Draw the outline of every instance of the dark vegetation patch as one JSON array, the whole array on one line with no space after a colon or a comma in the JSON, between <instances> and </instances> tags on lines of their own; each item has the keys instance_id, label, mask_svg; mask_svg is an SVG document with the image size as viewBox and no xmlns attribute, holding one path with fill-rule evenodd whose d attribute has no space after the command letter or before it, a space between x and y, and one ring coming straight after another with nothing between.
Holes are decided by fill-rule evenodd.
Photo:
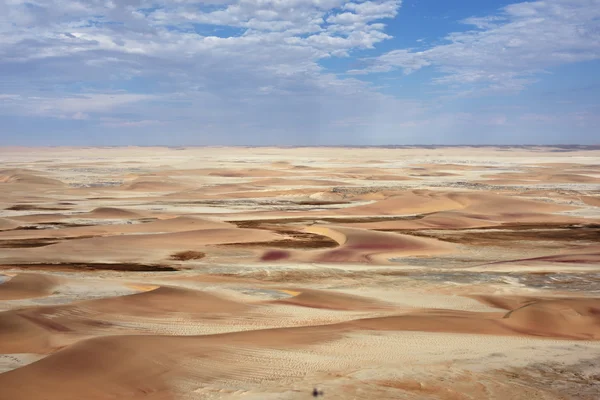
<instances>
[{"instance_id":1,"label":"dark vegetation patch","mask_svg":"<svg viewBox=\"0 0 600 400\"><path fill-rule=\"evenodd\" d=\"M60 262L58 263L37 263L15 264L6 264L0 265L0 269L9 269L18 268L30 270L43 270L66 271L97 271L101 270L106 271L120 271L143 272L152 272L177 271L180 269L168 266L148 264L126 263L80 263Z\"/></svg>"},{"instance_id":2,"label":"dark vegetation patch","mask_svg":"<svg viewBox=\"0 0 600 400\"><path fill-rule=\"evenodd\" d=\"M306 200L308 201L303 201L293 202L293 204L300 205L323 206L321 205L337 205L348 204L348 202L342 201L326 201L310 200Z\"/></svg>"},{"instance_id":3,"label":"dark vegetation patch","mask_svg":"<svg viewBox=\"0 0 600 400\"><path fill-rule=\"evenodd\" d=\"M496 245L508 242L552 241L565 242L600 242L600 226L596 225L556 225L558 226L529 225L528 227L512 225L513 226L506 225L502 226L485 229L469 230L447 230L443 231L421 230L417 231L411 230L394 230L394 232L422 237L433 238L453 243L486 246L484 245Z\"/></svg>"},{"instance_id":4,"label":"dark vegetation patch","mask_svg":"<svg viewBox=\"0 0 600 400\"><path fill-rule=\"evenodd\" d=\"M285 234L287 237L280 240L276 240L263 242L234 243L228 244L222 244L218 246L237 247L259 247L264 248L268 247L275 248L294 248L307 249L330 248L340 246L337 242L326 236L311 233L288 230L278 230L277 233Z\"/></svg>"},{"instance_id":5,"label":"dark vegetation patch","mask_svg":"<svg viewBox=\"0 0 600 400\"><path fill-rule=\"evenodd\" d=\"M196 260L204 258L206 255L205 253L197 251L193 251L189 250L191 251L184 251L172 254L170 257L171 260L182 261L192 260Z\"/></svg>"},{"instance_id":6,"label":"dark vegetation patch","mask_svg":"<svg viewBox=\"0 0 600 400\"><path fill-rule=\"evenodd\" d=\"M419 215L397 216L360 217L324 217L320 218L310 217L288 218L256 220L251 220L229 221L241 228L267 229L272 230L274 226L290 224L297 224L302 223L306 225L310 225L320 221L331 223L359 223L382 222L389 221L412 220L419 220L429 214L421 214Z\"/></svg>"},{"instance_id":7,"label":"dark vegetation patch","mask_svg":"<svg viewBox=\"0 0 600 400\"><path fill-rule=\"evenodd\" d=\"M4 210L19 211L60 211L69 210L69 208L62 207L58 207L40 206L32 204L19 204L8 207Z\"/></svg>"},{"instance_id":8,"label":"dark vegetation patch","mask_svg":"<svg viewBox=\"0 0 600 400\"><path fill-rule=\"evenodd\" d=\"M97 236L79 236L77 237L48 238L15 239L0 240L0 248L26 248L43 247L61 242L61 241L77 239L86 239L95 237Z\"/></svg>"},{"instance_id":9,"label":"dark vegetation patch","mask_svg":"<svg viewBox=\"0 0 600 400\"><path fill-rule=\"evenodd\" d=\"M37 224L38 228L37 229L61 228L79 227L90 226L96 226L93 224L80 224L76 223L60 222L42 222Z\"/></svg>"}]
</instances>

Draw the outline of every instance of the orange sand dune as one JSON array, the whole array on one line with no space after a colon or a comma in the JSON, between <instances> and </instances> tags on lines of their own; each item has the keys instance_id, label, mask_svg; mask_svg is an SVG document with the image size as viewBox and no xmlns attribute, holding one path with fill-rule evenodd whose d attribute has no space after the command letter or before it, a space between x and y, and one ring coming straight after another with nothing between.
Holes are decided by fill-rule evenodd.
<instances>
[{"instance_id":1,"label":"orange sand dune","mask_svg":"<svg viewBox=\"0 0 600 400\"><path fill-rule=\"evenodd\" d=\"M132 219L139 218L142 216L138 213L133 211L125 210L120 208L106 207L100 207L93 210L88 213L78 215L79 218L87 218L110 219Z\"/></svg>"},{"instance_id":2,"label":"orange sand dune","mask_svg":"<svg viewBox=\"0 0 600 400\"><path fill-rule=\"evenodd\" d=\"M119 235L104 237L97 237L86 239L75 239L37 248L7 249L1 256L2 261L12 263L29 263L32 259L40 263L69 262L87 262L91 260L103 262L154 262L166 259L175 252L191 250L202 250L204 246L219 244L269 241L281 239L280 235L264 230L229 228L219 228L170 233Z\"/></svg>"},{"instance_id":3,"label":"orange sand dune","mask_svg":"<svg viewBox=\"0 0 600 400\"><path fill-rule=\"evenodd\" d=\"M414 172L410 174L410 176L415 177L438 177L455 176L459 176L459 174L447 172L437 171L428 171L426 172Z\"/></svg>"},{"instance_id":4,"label":"orange sand dune","mask_svg":"<svg viewBox=\"0 0 600 400\"><path fill-rule=\"evenodd\" d=\"M453 252L455 248L452 244L434 239L423 238L395 233L381 232L337 226L330 226L314 225L303 229L307 232L329 237L340 244L340 246L325 250L308 250L304 251L296 250L271 249L264 252L261 257L261 261L273 261L284 260L325 263L366 263L385 264L390 263L389 259L394 257L417 256L432 256L438 254Z\"/></svg>"},{"instance_id":5,"label":"orange sand dune","mask_svg":"<svg viewBox=\"0 0 600 400\"><path fill-rule=\"evenodd\" d=\"M155 171L149 175L138 176L138 179L143 180L152 180L157 177L187 177L197 179L201 177L224 177L241 178L264 177L271 177L297 175L293 172L280 169L254 168L245 169L233 168L198 168L176 169L170 167Z\"/></svg>"},{"instance_id":6,"label":"orange sand dune","mask_svg":"<svg viewBox=\"0 0 600 400\"><path fill-rule=\"evenodd\" d=\"M365 175L391 174L393 174L394 171L400 171L395 169L391 169L368 167L356 167L352 168L348 168L332 169L330 174L335 175L339 174L355 176L364 178Z\"/></svg>"},{"instance_id":7,"label":"orange sand dune","mask_svg":"<svg viewBox=\"0 0 600 400\"><path fill-rule=\"evenodd\" d=\"M0 375L0 384L2 395L11 400L37 399L41 392L46 400L80 400L83 392L88 400L113 399L136 399L169 400L177 398L177 382L184 381L206 384L222 379L251 380L255 378L277 380L281 379L282 371L269 368L269 349L292 349L336 339L348 328L320 326L314 327L273 329L215 335L180 337L158 336L113 336L90 339L76 344L29 365ZM259 358L241 359L236 353L254 351ZM292 368L285 372L291 374L297 373ZM230 361L238 358L238 362Z\"/></svg>"},{"instance_id":8,"label":"orange sand dune","mask_svg":"<svg viewBox=\"0 0 600 400\"><path fill-rule=\"evenodd\" d=\"M538 213L547 212L547 213L571 210L575 207L567 206L521 198L513 196L492 194L493 193L449 193L448 197L462 204L465 210L471 212L492 215L522 213Z\"/></svg>"},{"instance_id":9,"label":"orange sand dune","mask_svg":"<svg viewBox=\"0 0 600 400\"><path fill-rule=\"evenodd\" d=\"M413 176L396 175L386 174L379 174L375 175L369 175L361 178L376 181L410 181L417 180L419 179Z\"/></svg>"},{"instance_id":10,"label":"orange sand dune","mask_svg":"<svg viewBox=\"0 0 600 400\"><path fill-rule=\"evenodd\" d=\"M357 216L362 215L366 216L377 215L405 215L431 213L440 211L463 210L470 213L476 213L488 215L494 215L508 213L531 213L567 211L574 208L566 206L503 195L488 193L454 192L435 192L424 190L413 190L400 195L396 195L386 199L369 204L346 208L334 211L336 214ZM324 211L312 213L309 215L324 215L333 213Z\"/></svg>"},{"instance_id":11,"label":"orange sand dune","mask_svg":"<svg viewBox=\"0 0 600 400\"><path fill-rule=\"evenodd\" d=\"M34 398L41 393L49 400L78 399L84 391L87 399L129 398L136 399L173 399L182 388L176 383L185 380L206 384L221 379L250 380L260 373L261 379L280 379L294 372L286 370L276 374L266 367L269 363L269 354L266 349L293 349L319 343L334 341L349 333L357 331L417 331L499 335L517 335L571 339L600 340L600 303L599 299L579 298L574 299L540 300L508 312L481 313L450 310L424 310L401 315L362 319L330 325L296 328L272 329L213 335L180 337L156 336L109 336L82 341L29 365L0 375L0 384L6 397L17 400ZM229 360L239 352L243 354L252 350L251 361L243 360L233 363Z\"/></svg>"},{"instance_id":12,"label":"orange sand dune","mask_svg":"<svg viewBox=\"0 0 600 400\"><path fill-rule=\"evenodd\" d=\"M508 224L581 224L587 224L596 222L599 220L575 217L567 215L547 214L531 212L532 213L506 213L494 216L491 217L496 221Z\"/></svg>"},{"instance_id":13,"label":"orange sand dune","mask_svg":"<svg viewBox=\"0 0 600 400\"><path fill-rule=\"evenodd\" d=\"M0 170L0 184L14 183L30 185L51 186L64 186L65 184L59 180L38 175L38 171L32 171L17 169L12 170Z\"/></svg>"},{"instance_id":14,"label":"orange sand dune","mask_svg":"<svg viewBox=\"0 0 600 400\"><path fill-rule=\"evenodd\" d=\"M596 246L588 249L584 249L571 252L566 254L562 254L526 259L522 261L550 262L557 263L570 263L583 265L588 264L596 264L600 263L600 249Z\"/></svg>"},{"instance_id":15,"label":"orange sand dune","mask_svg":"<svg viewBox=\"0 0 600 400\"><path fill-rule=\"evenodd\" d=\"M280 189L282 190L261 190L257 187L239 187L237 191L221 191L223 184L218 191L210 191L210 193L206 193L206 198L211 200L236 199L271 199L279 197L286 198L294 198L311 195L315 192L315 188Z\"/></svg>"},{"instance_id":16,"label":"orange sand dune","mask_svg":"<svg viewBox=\"0 0 600 400\"><path fill-rule=\"evenodd\" d=\"M125 186L126 189L134 191L139 191L158 192L167 191L182 190L186 186L178 182L168 181L151 180L143 179L137 179Z\"/></svg>"},{"instance_id":17,"label":"orange sand dune","mask_svg":"<svg viewBox=\"0 0 600 400\"><path fill-rule=\"evenodd\" d=\"M544 300L552 300L552 298L548 298L527 296L518 296L514 295L510 296L488 295L471 295L469 297L489 306L506 310L511 310L519 308L528 304L531 304L537 301Z\"/></svg>"},{"instance_id":18,"label":"orange sand dune","mask_svg":"<svg viewBox=\"0 0 600 400\"><path fill-rule=\"evenodd\" d=\"M331 291L307 289L300 288L298 289L287 289L283 291L295 295L286 299L273 301L274 304L285 304L311 308L342 310L352 310L356 311L363 310L378 310L390 308L391 306L380 301L370 298Z\"/></svg>"},{"instance_id":19,"label":"orange sand dune","mask_svg":"<svg viewBox=\"0 0 600 400\"><path fill-rule=\"evenodd\" d=\"M570 173L558 173L552 174L537 172L528 173L524 172L522 173L501 173L486 175L482 175L482 178L493 179L491 180L497 179L511 181L522 181L526 182L530 181L540 183L600 183L600 178L596 178L592 176Z\"/></svg>"},{"instance_id":20,"label":"orange sand dune","mask_svg":"<svg viewBox=\"0 0 600 400\"><path fill-rule=\"evenodd\" d=\"M486 216L455 211L446 211L426 215L422 218L413 220L396 220L373 222L369 222L341 224L345 226L364 229L387 230L410 230L433 229L464 229L486 227L498 225L499 223Z\"/></svg>"},{"instance_id":21,"label":"orange sand dune","mask_svg":"<svg viewBox=\"0 0 600 400\"><path fill-rule=\"evenodd\" d=\"M306 261L327 263L331 262L378 263L388 263L388 258L412 255L430 255L450 252L454 249L452 245L433 239L417 238L412 236L340 227L311 226L305 231L327 236L340 243L339 247L329 250L310 251L289 253L282 258L290 257ZM263 257L269 260L268 251Z\"/></svg>"},{"instance_id":22,"label":"orange sand dune","mask_svg":"<svg viewBox=\"0 0 600 400\"><path fill-rule=\"evenodd\" d=\"M296 175L295 173L286 171L254 168L252 169L217 169L207 173L209 176L230 177L242 178L251 177L268 177L289 176Z\"/></svg>"},{"instance_id":23,"label":"orange sand dune","mask_svg":"<svg viewBox=\"0 0 600 400\"><path fill-rule=\"evenodd\" d=\"M600 183L600 178L595 177L581 174L571 174L563 173L561 174L556 174L550 175L544 179L546 182L555 183Z\"/></svg>"},{"instance_id":24,"label":"orange sand dune","mask_svg":"<svg viewBox=\"0 0 600 400\"><path fill-rule=\"evenodd\" d=\"M372 330L400 330L505 335L519 335L581 340L600 340L600 299L592 298L554 299L545 299L533 300L521 306L506 313L486 313L451 310L427 310L396 316L357 320L345 323L357 328Z\"/></svg>"},{"instance_id":25,"label":"orange sand dune","mask_svg":"<svg viewBox=\"0 0 600 400\"><path fill-rule=\"evenodd\" d=\"M446 194L416 190L370 204L353 207L349 207L339 211L340 214L349 215L391 215L416 214L447 210L458 209L463 208L461 204L451 199Z\"/></svg>"},{"instance_id":26,"label":"orange sand dune","mask_svg":"<svg viewBox=\"0 0 600 400\"><path fill-rule=\"evenodd\" d=\"M600 197L584 196L582 196L581 199L583 202L589 205L597 207L600 207Z\"/></svg>"},{"instance_id":27,"label":"orange sand dune","mask_svg":"<svg viewBox=\"0 0 600 400\"><path fill-rule=\"evenodd\" d=\"M51 294L53 290L60 281L56 278L48 275L27 273L21 273L0 284L0 300L6 300L21 299L43 297Z\"/></svg>"},{"instance_id":28,"label":"orange sand dune","mask_svg":"<svg viewBox=\"0 0 600 400\"><path fill-rule=\"evenodd\" d=\"M78 314L84 311L92 314L99 313L107 315L119 316L128 315L134 317L169 317L185 313L188 317L193 319L194 315L229 316L247 311L251 306L206 292L181 288L163 286L148 291L130 295L78 302L63 307L63 309L76 310Z\"/></svg>"},{"instance_id":29,"label":"orange sand dune","mask_svg":"<svg viewBox=\"0 0 600 400\"><path fill-rule=\"evenodd\" d=\"M54 222L63 220L73 217L70 215L55 213L44 213L42 214L37 214L23 215L12 217L10 218L20 222L29 223L37 223Z\"/></svg>"},{"instance_id":30,"label":"orange sand dune","mask_svg":"<svg viewBox=\"0 0 600 400\"><path fill-rule=\"evenodd\" d=\"M5 230L15 229L22 225L18 222L17 221L5 218L0 218L0 231Z\"/></svg>"},{"instance_id":31,"label":"orange sand dune","mask_svg":"<svg viewBox=\"0 0 600 400\"><path fill-rule=\"evenodd\" d=\"M228 197L234 195L239 192L251 191L255 191L260 188L247 182L244 183L225 183L207 187L203 187L199 189L192 189L181 192L167 194L163 195L167 198L188 199L201 199L205 197L216 196L226 193Z\"/></svg>"},{"instance_id":32,"label":"orange sand dune","mask_svg":"<svg viewBox=\"0 0 600 400\"><path fill-rule=\"evenodd\" d=\"M543 183L541 182L536 182L525 180L514 179L492 178L481 180L476 180L472 181L473 183L486 185L503 186L526 186L527 184L538 183Z\"/></svg>"},{"instance_id":33,"label":"orange sand dune","mask_svg":"<svg viewBox=\"0 0 600 400\"><path fill-rule=\"evenodd\" d=\"M315 179L295 179L273 178L265 179L249 182L253 185L260 186L284 186L288 187L301 186L332 186L347 185L349 184L338 181Z\"/></svg>"},{"instance_id":34,"label":"orange sand dune","mask_svg":"<svg viewBox=\"0 0 600 400\"><path fill-rule=\"evenodd\" d=\"M480 265L481 266L492 266L517 263L521 265L538 265L543 264L549 267L555 268L565 264L572 264L578 267L584 267L588 266L595 269L599 263L600 265L600 246L596 245L586 246L586 247L564 250L559 254L548 255L536 257L526 257L509 260L493 262Z\"/></svg>"},{"instance_id":35,"label":"orange sand dune","mask_svg":"<svg viewBox=\"0 0 600 400\"><path fill-rule=\"evenodd\" d=\"M493 166L480 165L456 164L415 164L414 167L421 168L425 170L430 170L434 171L438 170L459 171L476 171L489 169L493 169L497 168Z\"/></svg>"},{"instance_id":36,"label":"orange sand dune","mask_svg":"<svg viewBox=\"0 0 600 400\"><path fill-rule=\"evenodd\" d=\"M30 318L23 317L20 311L12 311L0 312L0 353L5 354L28 353L44 354L49 353L55 350L58 344L56 337L57 332L43 327ZM3 391L0 391L0 398L2 398Z\"/></svg>"},{"instance_id":37,"label":"orange sand dune","mask_svg":"<svg viewBox=\"0 0 600 400\"><path fill-rule=\"evenodd\" d=\"M165 219L136 224L116 224L74 227L70 227L48 230L24 230L0 232L0 239L17 239L36 238L40 237L45 238L58 238L96 236L101 236L142 233L146 234L155 233L182 232L196 230L226 228L234 228L235 226L229 223L191 217L177 217L175 218Z\"/></svg>"},{"instance_id":38,"label":"orange sand dune","mask_svg":"<svg viewBox=\"0 0 600 400\"><path fill-rule=\"evenodd\" d=\"M170 287L161 287L147 291L130 295L81 301L64 305L32 307L0 313L0 353L17 353L22 352L44 354L53 352L59 347L93 335L122 332L127 333L145 332L142 325L149 320L165 320L184 317L190 321L205 319L215 320L221 318L229 318L246 313L252 306L206 292ZM119 326L125 321L129 324L127 328ZM135 327L137 321L139 328Z\"/></svg>"}]
</instances>

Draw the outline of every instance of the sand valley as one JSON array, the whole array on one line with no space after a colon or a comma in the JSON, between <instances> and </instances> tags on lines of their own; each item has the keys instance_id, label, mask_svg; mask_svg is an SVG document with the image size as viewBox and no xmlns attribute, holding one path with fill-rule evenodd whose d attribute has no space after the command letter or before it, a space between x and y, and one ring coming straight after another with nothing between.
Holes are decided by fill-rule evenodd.
<instances>
[{"instance_id":1,"label":"sand valley","mask_svg":"<svg viewBox=\"0 0 600 400\"><path fill-rule=\"evenodd\" d=\"M600 399L600 149L591 148L527 147L430 147L422 148L260 148L228 147L0 148L0 400L203 399L309 399L316 387L325 399Z\"/></svg>"}]
</instances>

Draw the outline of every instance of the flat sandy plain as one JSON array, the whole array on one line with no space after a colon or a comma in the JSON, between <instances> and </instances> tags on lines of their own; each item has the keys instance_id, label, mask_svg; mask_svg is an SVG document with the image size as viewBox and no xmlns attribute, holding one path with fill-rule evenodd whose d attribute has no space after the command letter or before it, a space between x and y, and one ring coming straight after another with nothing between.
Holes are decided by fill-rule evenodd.
<instances>
[{"instance_id":1,"label":"flat sandy plain","mask_svg":"<svg viewBox=\"0 0 600 400\"><path fill-rule=\"evenodd\" d=\"M0 148L0 398L9 400L130 399L308 399L316 386L326 399L600 399L600 149L532 147L522 148L144 148L124 148Z\"/></svg>"}]
</instances>

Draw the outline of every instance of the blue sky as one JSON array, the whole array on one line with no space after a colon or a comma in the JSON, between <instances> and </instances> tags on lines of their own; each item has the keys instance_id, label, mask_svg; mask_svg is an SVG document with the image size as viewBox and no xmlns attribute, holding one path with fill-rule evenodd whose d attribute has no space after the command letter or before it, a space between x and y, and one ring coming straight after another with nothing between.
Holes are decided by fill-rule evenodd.
<instances>
[{"instance_id":1,"label":"blue sky","mask_svg":"<svg viewBox=\"0 0 600 400\"><path fill-rule=\"evenodd\" d=\"M0 145L298 145L475 144L600 144L600 0L551 0L524 2L492 0L386 0L370 1L320 0L86 0L0 0Z\"/></svg>"}]
</instances>

